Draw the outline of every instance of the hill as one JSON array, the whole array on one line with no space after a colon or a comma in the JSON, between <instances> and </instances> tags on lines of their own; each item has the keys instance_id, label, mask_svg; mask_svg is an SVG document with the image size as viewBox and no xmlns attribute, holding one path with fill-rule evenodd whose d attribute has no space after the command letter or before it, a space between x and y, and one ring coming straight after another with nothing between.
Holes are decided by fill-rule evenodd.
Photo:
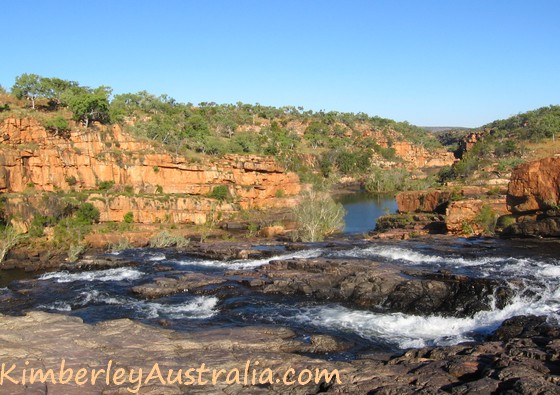
<instances>
[{"instance_id":1,"label":"hill","mask_svg":"<svg viewBox=\"0 0 560 395\"><path fill-rule=\"evenodd\" d=\"M251 210L294 206L302 182L322 187L343 181L359 182L373 190L393 190L431 183L424 170L441 167L454 161L453 154L446 151L436 139L421 128L408 124L361 113L315 112L293 107L276 108L254 104L179 103L165 95L156 96L144 91L113 96L110 87L89 88L72 81L24 74L17 78L10 94L0 93L0 193L3 218L19 230L56 248L70 249L83 245L86 233L122 233L141 225L155 225L169 228L184 225L212 227L240 219L252 226ZM257 227L278 222L261 216Z\"/></svg>"}]
</instances>

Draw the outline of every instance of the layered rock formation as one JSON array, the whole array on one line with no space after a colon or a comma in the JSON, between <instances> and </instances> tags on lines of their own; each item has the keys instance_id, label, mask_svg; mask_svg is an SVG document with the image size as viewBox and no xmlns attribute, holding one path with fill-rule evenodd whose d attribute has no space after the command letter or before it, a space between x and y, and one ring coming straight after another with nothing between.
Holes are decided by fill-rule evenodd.
<instances>
[{"instance_id":1,"label":"layered rock formation","mask_svg":"<svg viewBox=\"0 0 560 395\"><path fill-rule=\"evenodd\" d=\"M229 155L219 160L198 162L158 151L153 145L136 140L122 131L118 125L107 128L100 126L88 129L74 128L66 138L50 133L35 120L9 118L2 124L0 132L2 147L0 151L0 192L15 193L42 191L96 190L102 182L114 182L116 189L125 190L134 196L108 198L93 195L89 198L101 211L101 221L120 221L126 212L133 212L135 221L147 223L162 221L204 223L208 215L217 212L230 212L238 208L290 206L295 203L293 197L300 192L299 177L294 173L287 172L271 157ZM236 205L218 203L206 197L217 186L225 186ZM162 194L175 195L168 199L163 198Z\"/></svg>"},{"instance_id":2,"label":"layered rock formation","mask_svg":"<svg viewBox=\"0 0 560 395\"><path fill-rule=\"evenodd\" d=\"M398 141L393 143L392 148L394 148L396 155L403 159L408 165L407 167L412 169L417 168L435 168L449 166L455 162L455 158L454 154L443 149L436 149L431 152L422 146L413 144L406 141Z\"/></svg>"},{"instance_id":3,"label":"layered rock formation","mask_svg":"<svg viewBox=\"0 0 560 395\"><path fill-rule=\"evenodd\" d=\"M513 170L508 190L507 199L508 208L516 218L517 223L511 225L504 230L504 236L515 237L560 237L560 157L551 157L522 164Z\"/></svg>"},{"instance_id":4,"label":"layered rock formation","mask_svg":"<svg viewBox=\"0 0 560 395\"><path fill-rule=\"evenodd\" d=\"M560 157L552 157L526 163L519 166L513 170L508 190L507 201L508 207L512 213L521 214L528 214L538 212L543 212L552 208L557 208L560 203Z\"/></svg>"},{"instance_id":5,"label":"layered rock formation","mask_svg":"<svg viewBox=\"0 0 560 395\"><path fill-rule=\"evenodd\" d=\"M496 197L492 198L487 196L488 188L466 186L454 192L442 190L407 191L397 194L396 198L399 213L428 213L445 214L444 219L446 232L457 235L466 234L479 234L484 232L483 226L478 223L477 219L483 208L486 206L490 207L495 218L509 213L504 197ZM423 224L423 228L427 228L427 224ZM437 219L436 222L442 221Z\"/></svg>"}]
</instances>

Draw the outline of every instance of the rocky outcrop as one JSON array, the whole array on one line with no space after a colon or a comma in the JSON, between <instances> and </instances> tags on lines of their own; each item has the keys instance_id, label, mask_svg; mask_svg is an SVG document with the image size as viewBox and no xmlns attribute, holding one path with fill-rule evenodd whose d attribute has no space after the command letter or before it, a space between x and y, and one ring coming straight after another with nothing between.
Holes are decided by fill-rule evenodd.
<instances>
[{"instance_id":1,"label":"rocky outcrop","mask_svg":"<svg viewBox=\"0 0 560 395\"><path fill-rule=\"evenodd\" d=\"M402 270L370 261L360 260L331 260L322 258L306 259L274 260L252 272L229 271L224 275L212 275L199 273L177 274L170 272L164 277L156 279L154 282L134 287L133 292L146 298L160 297L176 293L187 292L201 294L220 294L224 292L232 292L233 287L249 287L256 291L272 294L291 295L304 295L308 298L320 301L328 300L347 303L368 309L415 314L435 314L459 316L470 316L481 310L489 310L494 302L499 308L504 306L513 294L513 290L504 282L492 279L473 278L441 272Z\"/></svg>"},{"instance_id":2,"label":"rocky outcrop","mask_svg":"<svg viewBox=\"0 0 560 395\"><path fill-rule=\"evenodd\" d=\"M473 148L476 143L480 141L484 138L484 132L474 132L468 134L462 139L459 142L459 146L456 152L456 156L460 159L469 151Z\"/></svg>"},{"instance_id":3,"label":"rocky outcrop","mask_svg":"<svg viewBox=\"0 0 560 395\"><path fill-rule=\"evenodd\" d=\"M80 191L97 190L101 182L113 182L117 191L127 191L128 196L105 198L91 197L102 213L102 221L121 221L124 214L130 211L134 213L134 219L138 222L150 223L160 221L167 216L170 221L181 222L204 223L210 211L230 212L235 209L230 204L220 204L205 198L218 186L225 186L238 208L289 206L295 204L294 196L300 192L299 178L295 173L287 172L273 158L250 155L244 156L229 155L217 160L199 162L157 151L151 144L136 140L122 131L118 125L85 129L75 127L66 138L49 133L35 119L19 119L9 118L1 126L0 137L3 148L0 152L0 192L17 193L28 191ZM161 195L175 195L166 200Z\"/></svg>"},{"instance_id":4,"label":"rocky outcrop","mask_svg":"<svg viewBox=\"0 0 560 395\"><path fill-rule=\"evenodd\" d=\"M546 218L536 221L524 221L513 224L505 228L502 233L503 237L560 237L560 216L556 217Z\"/></svg>"},{"instance_id":5,"label":"rocky outcrop","mask_svg":"<svg viewBox=\"0 0 560 395\"><path fill-rule=\"evenodd\" d=\"M379 217L376 221L376 226L372 238L377 239L382 239L405 240L414 237L430 234L442 234L446 233L446 229L444 220L444 216L436 214L426 213L420 213L410 214L393 214Z\"/></svg>"},{"instance_id":6,"label":"rocky outcrop","mask_svg":"<svg viewBox=\"0 0 560 395\"><path fill-rule=\"evenodd\" d=\"M498 331L500 339L476 344L414 349L400 355L388 357L371 353L366 357L353 360L326 359L321 356L347 349L347 345L330 336L312 333L307 342L301 340L288 328L251 326L182 333L147 326L123 319L88 325L76 317L36 312L31 312L22 317L2 316L0 322L0 355L6 368L4 373L14 380L4 377L0 391L7 394L50 394L83 395L98 394L113 395L127 393L178 395L194 391L201 394L234 393L274 394L289 393L298 395L322 393L343 394L425 394L448 393L469 395L498 393L513 394L558 394L560 342L557 328L544 326L539 317L517 317L507 321ZM62 360L67 371L64 384L50 379L29 381L31 369L53 370L53 377L58 377ZM308 380L304 368L313 375L317 369L335 373L330 380ZM173 381L180 369L184 373L191 368L195 384L186 385L187 379ZM76 381L78 369L86 369L88 379L79 386ZM228 373L239 371L239 380L226 381ZM294 373L288 376L292 384L281 381L290 368ZM27 386L20 383L25 368L27 375ZM154 372L149 376L156 363L163 379ZM225 370L213 381L212 371ZM94 382L90 374L94 368L99 374ZM266 382L267 374L270 369L273 378ZM300 372L303 385L296 382Z\"/></svg>"},{"instance_id":7,"label":"rocky outcrop","mask_svg":"<svg viewBox=\"0 0 560 395\"><path fill-rule=\"evenodd\" d=\"M401 192L396 195L396 200L398 207L398 211L401 213L426 212L430 213L433 212L443 214L451 198L452 194L450 191L434 190L429 190L425 191L411 191Z\"/></svg>"},{"instance_id":8,"label":"rocky outcrop","mask_svg":"<svg viewBox=\"0 0 560 395\"><path fill-rule=\"evenodd\" d=\"M560 157L552 157L526 163L516 167L513 171L508 189L507 200L508 209L512 212L518 222L509 226L501 233L506 237L560 237Z\"/></svg>"},{"instance_id":9,"label":"rocky outcrop","mask_svg":"<svg viewBox=\"0 0 560 395\"><path fill-rule=\"evenodd\" d=\"M445 222L448 232L452 234L479 234L484 233L485 229L482 223L483 219L478 222L477 218L485 206L491 209L490 214L494 216L495 221L499 216L509 214L503 198L497 199L471 199L455 201L450 203L446 210Z\"/></svg>"},{"instance_id":10,"label":"rocky outcrop","mask_svg":"<svg viewBox=\"0 0 560 395\"><path fill-rule=\"evenodd\" d=\"M295 259L280 261L273 261L255 271L261 275L262 285L257 282L253 283L265 293L300 294L320 300L341 301L372 309L384 308L392 312L400 312L414 314L434 314L468 316L478 311L489 309L494 297L497 304L503 306L512 295L512 291L506 284L496 280L471 278L444 273L436 273L425 271L401 270L369 261L333 260L319 258L315 259Z\"/></svg>"},{"instance_id":11,"label":"rocky outcrop","mask_svg":"<svg viewBox=\"0 0 560 395\"><path fill-rule=\"evenodd\" d=\"M543 212L552 208L557 208L560 204L560 157L552 157L526 163L515 168L512 173L508 189L507 200L508 207L511 212L517 214L524 214L538 212Z\"/></svg>"},{"instance_id":12,"label":"rocky outcrop","mask_svg":"<svg viewBox=\"0 0 560 395\"><path fill-rule=\"evenodd\" d=\"M408 168L435 168L449 166L455 162L455 158L454 154L443 149L436 149L429 151L422 146L413 144L406 141L398 141L393 143L392 148L395 150L395 154L404 160L404 161L409 163Z\"/></svg>"},{"instance_id":13,"label":"rocky outcrop","mask_svg":"<svg viewBox=\"0 0 560 395\"><path fill-rule=\"evenodd\" d=\"M485 206L491 209L490 213L496 220L499 216L509 214L505 202L505 197L490 197L488 188L475 186L465 186L454 191L446 190L429 190L400 192L396 197L399 215L395 215L392 221L390 215L381 221L388 224L396 224L390 228L413 229L410 224L414 225L414 230L427 230L422 233L449 233L457 235L463 235L482 234L485 230L478 217ZM425 224L426 217L411 218L411 213L423 213L446 214L442 217L433 219L431 223ZM441 230L440 222L444 220L444 229ZM375 231L384 231L381 226Z\"/></svg>"}]
</instances>

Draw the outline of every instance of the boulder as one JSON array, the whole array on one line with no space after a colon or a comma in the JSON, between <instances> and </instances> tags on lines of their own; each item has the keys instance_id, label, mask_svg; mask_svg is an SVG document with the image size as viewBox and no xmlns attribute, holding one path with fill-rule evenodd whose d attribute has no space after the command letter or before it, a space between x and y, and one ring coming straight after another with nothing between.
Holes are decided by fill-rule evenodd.
<instances>
[{"instance_id":1,"label":"boulder","mask_svg":"<svg viewBox=\"0 0 560 395\"><path fill-rule=\"evenodd\" d=\"M539 211L545 211L549 209L557 207L560 203L560 157L551 157L523 164L515 168L512 173L507 196L507 205L509 210L513 213L529 213Z\"/></svg>"},{"instance_id":2,"label":"boulder","mask_svg":"<svg viewBox=\"0 0 560 395\"><path fill-rule=\"evenodd\" d=\"M454 234L479 234L484 232L484 227L476 220L484 206L490 206L495 216L505 215L509 213L505 204L505 199L501 198L484 200L480 199L470 199L451 202L447 208L445 221L448 232Z\"/></svg>"},{"instance_id":3,"label":"boulder","mask_svg":"<svg viewBox=\"0 0 560 395\"><path fill-rule=\"evenodd\" d=\"M554 217L552 218L547 218L536 221L525 221L516 223L509 226L504 229L501 235L505 237L560 237L560 217Z\"/></svg>"},{"instance_id":4,"label":"boulder","mask_svg":"<svg viewBox=\"0 0 560 395\"><path fill-rule=\"evenodd\" d=\"M398 211L401 213L422 212L431 212L444 213L447 205L449 202L452 194L450 191L434 190L429 190L425 191L411 191L401 192L397 194L396 199L398 207Z\"/></svg>"}]
</instances>

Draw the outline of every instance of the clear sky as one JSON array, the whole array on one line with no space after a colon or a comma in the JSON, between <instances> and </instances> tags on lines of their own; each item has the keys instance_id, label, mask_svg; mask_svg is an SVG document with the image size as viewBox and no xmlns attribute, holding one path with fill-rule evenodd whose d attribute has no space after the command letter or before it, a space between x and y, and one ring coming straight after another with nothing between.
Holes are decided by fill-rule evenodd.
<instances>
[{"instance_id":1,"label":"clear sky","mask_svg":"<svg viewBox=\"0 0 560 395\"><path fill-rule=\"evenodd\" d=\"M224 0L220 1L160 0L23 0L2 2L0 74L0 85L10 89L17 74L30 73L72 80L91 87L111 85L114 94L146 90L157 95L165 93L181 102L256 103L275 106L292 105L314 110L363 112L423 126L477 126L521 112L560 102L560 1L556 0L313 0Z\"/></svg>"}]
</instances>

